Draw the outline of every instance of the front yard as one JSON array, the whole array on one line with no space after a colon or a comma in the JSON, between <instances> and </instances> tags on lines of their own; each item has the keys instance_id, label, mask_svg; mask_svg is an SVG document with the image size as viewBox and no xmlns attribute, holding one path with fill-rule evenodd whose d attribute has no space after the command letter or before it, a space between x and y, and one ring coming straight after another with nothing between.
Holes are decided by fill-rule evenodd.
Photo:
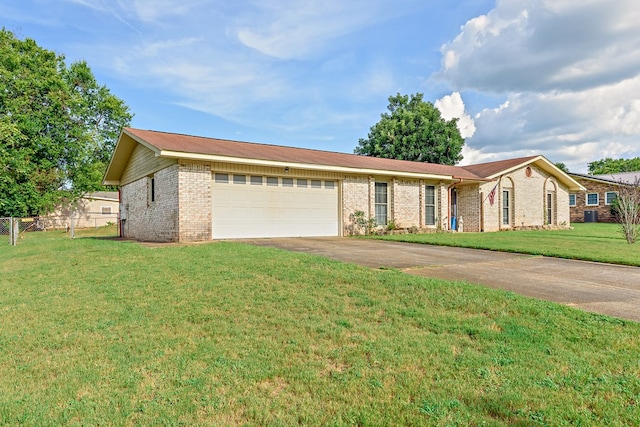
<instances>
[{"instance_id":1,"label":"front yard","mask_svg":"<svg viewBox=\"0 0 640 427\"><path fill-rule=\"evenodd\" d=\"M368 237L389 240L449 246L463 247L530 254L572 259L576 259L636 266L640 266L640 243L634 244L628 244L620 232L620 226L616 224L598 223L577 223L572 225L573 229L562 230L511 231L487 233L458 233L438 232L423 234L407 234L376 236Z\"/></svg>"},{"instance_id":2,"label":"front yard","mask_svg":"<svg viewBox=\"0 0 640 427\"><path fill-rule=\"evenodd\" d=\"M377 271L311 256L227 242L153 247L97 237L91 232L78 232L75 241L58 232L28 234L16 247L0 246L0 320L0 419L4 425L469 425L634 425L640 417L640 325L489 289L409 276L395 271ZM591 242L606 241L606 237L593 236ZM535 242L539 236L532 234L525 239ZM491 233L500 238L512 233Z\"/></svg>"}]
</instances>

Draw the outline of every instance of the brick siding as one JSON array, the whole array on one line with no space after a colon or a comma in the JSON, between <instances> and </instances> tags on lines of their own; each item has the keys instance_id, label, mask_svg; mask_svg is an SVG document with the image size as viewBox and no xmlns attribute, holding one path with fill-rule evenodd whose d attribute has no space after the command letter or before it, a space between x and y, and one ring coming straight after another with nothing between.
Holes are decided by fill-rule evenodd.
<instances>
[{"instance_id":1,"label":"brick siding","mask_svg":"<svg viewBox=\"0 0 640 427\"><path fill-rule=\"evenodd\" d=\"M179 226L178 241L200 241L212 239L212 177L210 164L206 163L181 163L179 166L179 180L178 184L179 204Z\"/></svg>"},{"instance_id":2,"label":"brick siding","mask_svg":"<svg viewBox=\"0 0 640 427\"><path fill-rule=\"evenodd\" d=\"M421 206L421 188L420 181L414 180L407 180L393 179L392 184L393 189L392 193L393 197L391 204L392 208L392 218L396 226L402 228L414 227L419 228L422 222L421 217L423 210Z\"/></svg>"},{"instance_id":3,"label":"brick siding","mask_svg":"<svg viewBox=\"0 0 640 427\"><path fill-rule=\"evenodd\" d=\"M494 231L510 229L549 228L558 228L568 227L570 222L568 203L568 190L544 171L534 166L528 166L531 173L527 174L527 167L521 168L504 175L499 180L496 188L496 181L485 183L479 186L482 195L483 225L483 231ZM502 190L510 190L510 212L509 225L503 225L502 220ZM546 222L547 193L552 193L552 224ZM493 206L490 202L489 194L495 186L496 192ZM471 231L465 225L465 230Z\"/></svg>"},{"instance_id":4,"label":"brick siding","mask_svg":"<svg viewBox=\"0 0 640 427\"><path fill-rule=\"evenodd\" d=\"M210 163L182 162L162 169L149 176L134 181L121 187L122 208L125 220L122 228L124 236L141 240L186 242L209 240L212 235L212 167ZM463 231L495 231L506 229L567 226L569 222L568 191L541 169L530 165L530 173L526 173L527 168L521 168L504 175L500 180L481 184L456 184L458 206L458 225L463 220ZM385 177L361 176L345 176L339 181L342 226L344 234L356 234L352 216L356 211L364 212L366 218L373 218L375 214L375 181L388 183L388 219L401 228L433 229L437 228L448 229L450 224L449 197L449 183ZM434 185L436 189L436 225L425 226L424 192L425 185ZM509 226L502 225L502 192L505 188L510 190L510 210ZM552 192L554 205L553 224L546 224L546 192ZM155 179L155 198L153 202L148 201L150 177ZM496 192L493 206L489 201L488 195L495 186Z\"/></svg>"},{"instance_id":5,"label":"brick siding","mask_svg":"<svg viewBox=\"0 0 640 427\"><path fill-rule=\"evenodd\" d=\"M576 195L576 205L569 208L570 212L571 222L585 222L585 211L593 211L597 212L597 222L607 222L611 223L616 221L611 212L611 205L606 205L606 201L605 197L607 192L617 192L616 185L582 178L575 176L573 178L586 188L586 192L571 193ZM597 193L599 197L598 206L586 206L587 193Z\"/></svg>"},{"instance_id":6,"label":"brick siding","mask_svg":"<svg viewBox=\"0 0 640 427\"><path fill-rule=\"evenodd\" d=\"M178 191L178 165L173 165L148 176L134 181L121 187L121 200L123 219L122 230L124 237L147 241L179 241L178 208L179 204ZM154 177L155 199L152 203L149 199L150 177Z\"/></svg>"}]
</instances>

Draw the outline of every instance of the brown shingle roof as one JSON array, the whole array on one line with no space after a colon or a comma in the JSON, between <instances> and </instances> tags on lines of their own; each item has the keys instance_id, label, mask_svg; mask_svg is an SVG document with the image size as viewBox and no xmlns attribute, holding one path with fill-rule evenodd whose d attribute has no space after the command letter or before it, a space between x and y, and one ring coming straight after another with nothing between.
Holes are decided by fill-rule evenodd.
<instances>
[{"instance_id":1,"label":"brown shingle roof","mask_svg":"<svg viewBox=\"0 0 640 427\"><path fill-rule=\"evenodd\" d=\"M171 156L168 152L197 154L238 158L257 159L270 161L285 162L342 167L360 169L367 169L439 175L475 180L482 179L471 170L463 167L389 159L358 155L317 150L236 141L136 129L126 128L125 132L145 142L160 151L160 155Z\"/></svg>"},{"instance_id":2,"label":"brown shingle roof","mask_svg":"<svg viewBox=\"0 0 640 427\"><path fill-rule=\"evenodd\" d=\"M464 166L464 169L476 175L484 178L488 178L505 171L532 161L541 156L530 156L524 157L491 162L472 165Z\"/></svg>"}]
</instances>

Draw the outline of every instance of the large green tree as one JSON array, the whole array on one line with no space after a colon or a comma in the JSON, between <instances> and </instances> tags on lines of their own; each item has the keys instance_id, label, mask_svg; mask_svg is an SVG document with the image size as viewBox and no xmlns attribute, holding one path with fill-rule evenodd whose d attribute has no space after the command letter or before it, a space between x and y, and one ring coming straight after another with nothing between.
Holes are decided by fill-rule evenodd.
<instances>
[{"instance_id":1,"label":"large green tree","mask_svg":"<svg viewBox=\"0 0 640 427\"><path fill-rule=\"evenodd\" d=\"M588 164L588 170L590 174L596 175L600 175L624 172L633 172L640 171L640 156L635 158L627 159L617 159L607 158L595 161Z\"/></svg>"},{"instance_id":2,"label":"large green tree","mask_svg":"<svg viewBox=\"0 0 640 427\"><path fill-rule=\"evenodd\" d=\"M463 159L461 152L464 142L457 126L457 119L445 120L441 117L440 111L431 103L423 101L423 94L418 93L410 96L398 94L389 98L388 112L382 114L379 122L371 127L367 139L360 139L358 147L354 150L356 154L387 158L453 165Z\"/></svg>"},{"instance_id":3,"label":"large green tree","mask_svg":"<svg viewBox=\"0 0 640 427\"><path fill-rule=\"evenodd\" d=\"M101 179L121 128L130 124L132 116L127 105L111 93L106 86L98 84L86 62L76 62L67 67L64 57L41 47L32 39L19 40L12 32L2 29L0 33L0 216L28 216L48 213L62 197L78 197L84 193L101 189Z\"/></svg>"}]
</instances>

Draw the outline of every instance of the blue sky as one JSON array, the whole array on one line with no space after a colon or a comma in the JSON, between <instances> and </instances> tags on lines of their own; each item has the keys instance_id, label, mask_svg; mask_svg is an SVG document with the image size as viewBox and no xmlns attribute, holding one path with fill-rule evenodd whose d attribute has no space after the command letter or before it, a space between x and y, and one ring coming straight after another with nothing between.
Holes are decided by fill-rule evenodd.
<instances>
[{"instance_id":1,"label":"blue sky","mask_svg":"<svg viewBox=\"0 0 640 427\"><path fill-rule=\"evenodd\" d=\"M632 0L589 0L457 0L317 0L23 0L3 3L0 23L21 38L33 38L40 45L65 56L68 62L86 60L99 81L127 103L135 115L132 125L138 128L351 153L384 111L390 95L420 92L449 118L457 116L465 142L463 165L540 153L554 162L564 162L573 172L586 172L588 162L607 157L628 158L640 156L640 9Z\"/></svg>"}]
</instances>

